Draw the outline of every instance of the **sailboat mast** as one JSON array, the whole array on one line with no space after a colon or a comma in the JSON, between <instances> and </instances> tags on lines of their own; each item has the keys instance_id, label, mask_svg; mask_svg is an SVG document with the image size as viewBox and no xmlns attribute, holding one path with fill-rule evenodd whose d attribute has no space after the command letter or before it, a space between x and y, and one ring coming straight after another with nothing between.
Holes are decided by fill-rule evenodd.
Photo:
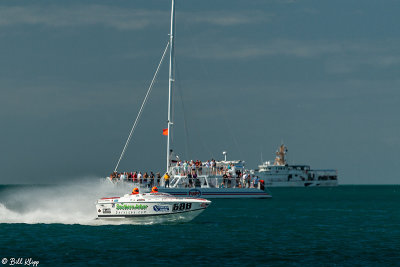
<instances>
[{"instance_id":1,"label":"sailboat mast","mask_svg":"<svg viewBox=\"0 0 400 267\"><path fill-rule=\"evenodd\" d=\"M169 68L169 88L168 109L168 128L167 149L167 172L169 172L170 165L171 147L171 132L173 123L172 120L172 93L174 78L173 72L174 54L174 29L175 17L174 19L175 11L175 2L176 1L172 0L171 15L171 22L169 48L170 55Z\"/></svg>"}]
</instances>

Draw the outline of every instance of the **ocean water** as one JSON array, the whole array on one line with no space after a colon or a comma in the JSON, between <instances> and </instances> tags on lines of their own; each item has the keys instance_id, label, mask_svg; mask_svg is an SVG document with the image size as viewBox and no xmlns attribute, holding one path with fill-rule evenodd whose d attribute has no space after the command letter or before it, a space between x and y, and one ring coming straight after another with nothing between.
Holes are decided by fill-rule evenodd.
<instances>
[{"instance_id":1,"label":"ocean water","mask_svg":"<svg viewBox=\"0 0 400 267\"><path fill-rule=\"evenodd\" d=\"M94 203L99 194L105 194L109 188L88 183L78 185L34 186L0 186L0 260L6 262L3 266L9 266L11 258L35 261L41 266L136 266L153 265L176 266L227 266L234 265L257 266L400 266L400 186L341 186L333 188L270 188L274 199L228 199L214 200L211 206L190 223L150 224L104 224L92 219L96 216Z\"/></svg>"}]
</instances>

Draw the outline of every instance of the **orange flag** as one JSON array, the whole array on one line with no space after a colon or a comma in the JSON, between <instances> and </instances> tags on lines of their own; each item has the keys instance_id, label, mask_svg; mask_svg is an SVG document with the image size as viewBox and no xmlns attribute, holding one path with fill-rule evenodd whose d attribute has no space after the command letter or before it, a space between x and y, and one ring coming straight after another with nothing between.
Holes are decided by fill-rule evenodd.
<instances>
[{"instance_id":1,"label":"orange flag","mask_svg":"<svg viewBox=\"0 0 400 267\"><path fill-rule=\"evenodd\" d=\"M168 134L168 127L167 129L163 129L163 133L162 134L167 136Z\"/></svg>"}]
</instances>

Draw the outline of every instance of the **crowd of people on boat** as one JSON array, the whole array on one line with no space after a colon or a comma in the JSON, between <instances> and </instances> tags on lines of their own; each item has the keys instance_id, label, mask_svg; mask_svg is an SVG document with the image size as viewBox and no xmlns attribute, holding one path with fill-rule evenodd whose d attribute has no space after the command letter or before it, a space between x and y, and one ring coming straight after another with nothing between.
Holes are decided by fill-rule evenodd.
<instances>
[{"instance_id":1,"label":"crowd of people on boat","mask_svg":"<svg viewBox=\"0 0 400 267\"><path fill-rule=\"evenodd\" d=\"M110 181L125 181L139 184L144 187L162 186L166 187L170 187L170 177L177 175L185 178L185 187L202 187L206 181L199 180L199 176L206 175L219 177L208 178L211 182L208 186L224 188L264 188L264 180L259 180L258 176L253 176L242 167L237 167L234 163L224 162L217 162L213 159L203 162L199 160L193 161L178 161L170 170L170 174L167 173L162 176L158 171L155 175L152 171L150 172L113 172L110 176Z\"/></svg>"},{"instance_id":2,"label":"crowd of people on boat","mask_svg":"<svg viewBox=\"0 0 400 267\"><path fill-rule=\"evenodd\" d=\"M132 172L115 172L111 173L110 178L111 181L123 181L141 184L141 185L150 187L155 186L160 186L161 179L161 175L158 171L155 175L152 171L148 173L149 172L143 172L145 173L139 172L134 171Z\"/></svg>"},{"instance_id":3,"label":"crowd of people on boat","mask_svg":"<svg viewBox=\"0 0 400 267\"><path fill-rule=\"evenodd\" d=\"M199 160L193 161L194 160L186 161L177 161L175 166L173 166L173 170L176 174L183 175L181 176L190 174L194 171L199 175L203 175L203 167L205 172L204 174L210 175L211 174L217 174L217 162L213 159L210 160L206 160L208 161L203 163L203 162Z\"/></svg>"},{"instance_id":4,"label":"crowd of people on boat","mask_svg":"<svg viewBox=\"0 0 400 267\"><path fill-rule=\"evenodd\" d=\"M203 182L199 178L195 171L183 177L187 178L187 182L184 187L202 187L203 185L207 185L212 187L227 188L264 188L264 181L260 180L258 176L253 176L247 173L242 174L240 171L236 176L232 176L230 172L226 172L222 175L222 179L219 177L221 176L212 178L208 177L208 185L205 181Z\"/></svg>"},{"instance_id":5,"label":"crowd of people on boat","mask_svg":"<svg viewBox=\"0 0 400 267\"><path fill-rule=\"evenodd\" d=\"M234 163L218 162L213 159L203 162L199 160L193 161L195 160L185 161L177 161L175 165L171 168L174 174L183 176L196 172L197 175L223 175L226 171L236 173L236 168Z\"/></svg>"},{"instance_id":6,"label":"crowd of people on boat","mask_svg":"<svg viewBox=\"0 0 400 267\"><path fill-rule=\"evenodd\" d=\"M258 188L260 183L264 184L263 180L259 180L258 176L253 176L248 172L244 171L243 167L237 167L234 163L230 162L217 162L213 159L203 162L199 160L193 161L180 161L176 162L176 165L172 167L172 171L174 175L187 176L188 180L187 187L192 187L196 186L196 182L198 183L200 182L196 180L198 176L202 175L206 175L217 176L222 175L223 179L221 184L215 186L220 187L227 187L250 188Z\"/></svg>"},{"instance_id":7,"label":"crowd of people on boat","mask_svg":"<svg viewBox=\"0 0 400 267\"><path fill-rule=\"evenodd\" d=\"M264 188L264 181L260 180L258 176L253 176L249 173L246 172L242 173L239 170L236 174L236 176L232 176L230 172L227 172L223 174L223 181L221 186L219 187L224 187L249 188Z\"/></svg>"}]
</instances>

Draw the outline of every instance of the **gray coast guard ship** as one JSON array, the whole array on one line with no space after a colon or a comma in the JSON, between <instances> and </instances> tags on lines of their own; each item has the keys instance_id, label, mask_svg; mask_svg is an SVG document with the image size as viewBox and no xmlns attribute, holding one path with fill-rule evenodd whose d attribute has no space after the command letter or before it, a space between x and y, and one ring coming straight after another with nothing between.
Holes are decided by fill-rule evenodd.
<instances>
[{"instance_id":1,"label":"gray coast guard ship","mask_svg":"<svg viewBox=\"0 0 400 267\"><path fill-rule=\"evenodd\" d=\"M311 169L309 165L289 165L286 161L287 147L282 144L276 153L276 157L272 165L269 161L262 163L256 171L255 169L255 174L265 181L265 185L268 187L303 187L326 186L338 186L338 179L337 170L333 169Z\"/></svg>"}]
</instances>

